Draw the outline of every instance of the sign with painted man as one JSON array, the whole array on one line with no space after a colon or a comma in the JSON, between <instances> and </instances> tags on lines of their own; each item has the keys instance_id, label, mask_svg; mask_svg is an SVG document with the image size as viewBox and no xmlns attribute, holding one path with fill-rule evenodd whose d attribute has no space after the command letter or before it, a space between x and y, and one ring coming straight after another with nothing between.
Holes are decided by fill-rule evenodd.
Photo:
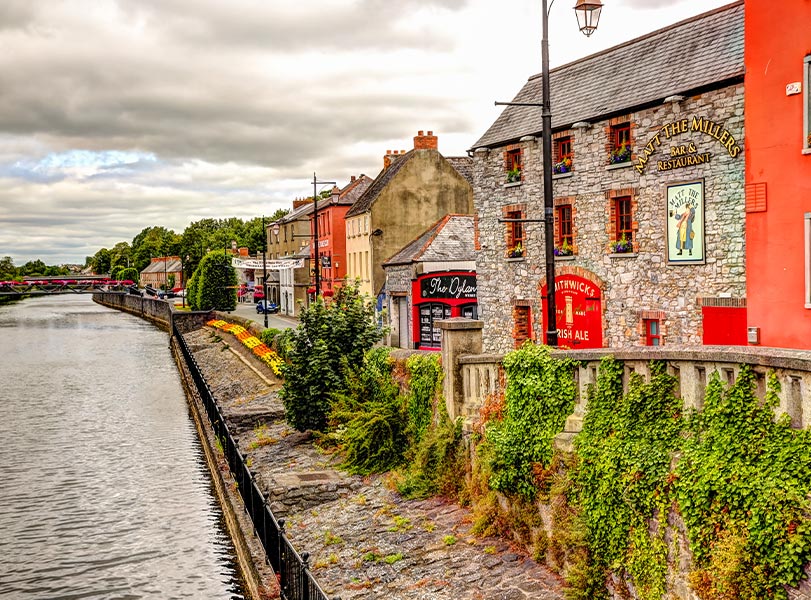
<instances>
[{"instance_id":1,"label":"sign with painted man","mask_svg":"<svg viewBox=\"0 0 811 600\"><path fill-rule=\"evenodd\" d=\"M666 215L667 231L667 261L672 264L703 264L705 260L704 233L705 229L704 212L704 181L698 181L667 185L667 211Z\"/></svg>"}]
</instances>

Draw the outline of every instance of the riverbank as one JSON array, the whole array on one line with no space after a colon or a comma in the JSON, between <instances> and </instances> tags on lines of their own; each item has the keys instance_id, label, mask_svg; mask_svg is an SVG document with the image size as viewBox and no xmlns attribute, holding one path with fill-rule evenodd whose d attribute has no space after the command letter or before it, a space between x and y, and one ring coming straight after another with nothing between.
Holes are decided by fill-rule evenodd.
<instances>
[{"instance_id":1,"label":"riverbank","mask_svg":"<svg viewBox=\"0 0 811 600\"><path fill-rule=\"evenodd\" d=\"M545 567L499 538L478 538L472 535L470 511L438 498L420 501L406 500L385 486L383 477L354 477L336 469L336 457L323 454L306 435L290 429L284 421L284 410L278 395L280 384L268 367L256 358L233 337L209 327L183 334L213 393L276 516L285 519L287 536L299 552L308 552L313 576L331 597L352 598L384 598L397 600L492 599L563 599L562 581Z\"/></svg>"}]
</instances>

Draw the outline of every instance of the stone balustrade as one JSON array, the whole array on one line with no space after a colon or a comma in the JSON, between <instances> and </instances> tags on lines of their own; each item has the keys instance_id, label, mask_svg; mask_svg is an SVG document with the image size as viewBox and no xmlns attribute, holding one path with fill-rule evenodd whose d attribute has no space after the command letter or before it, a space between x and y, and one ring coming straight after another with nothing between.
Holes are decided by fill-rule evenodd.
<instances>
[{"instance_id":1,"label":"stone balustrade","mask_svg":"<svg viewBox=\"0 0 811 600\"><path fill-rule=\"evenodd\" d=\"M612 356L625 364L624 384L626 389L632 373L637 373L648 381L650 377L649 365L652 360L665 361L668 370L677 380L676 393L682 398L686 408L700 409L703 405L706 384L716 371L724 383L734 384L743 364L751 365L756 375L756 394L762 398L766 396L768 375L773 372L780 385L778 414L787 413L794 428L807 428L811 422L811 351L758 347L701 346L672 348L639 346L625 349L557 350L554 355L575 359L580 363L574 373L578 388L577 401L573 415L567 420L566 429L560 440L564 444L579 430L586 407L587 389L597 381L600 361L604 356ZM466 430L471 428L488 396L499 391L504 384L502 365L503 354L482 354L482 322L459 318L440 322L443 333L443 365L446 372L444 390L448 411L452 418L464 417Z\"/></svg>"}]
</instances>

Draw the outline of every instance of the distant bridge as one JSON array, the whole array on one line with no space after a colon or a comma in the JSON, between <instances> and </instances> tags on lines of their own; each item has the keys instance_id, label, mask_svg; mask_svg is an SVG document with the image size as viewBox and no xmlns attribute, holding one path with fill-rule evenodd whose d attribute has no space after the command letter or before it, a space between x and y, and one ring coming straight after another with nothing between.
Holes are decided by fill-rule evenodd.
<instances>
[{"instance_id":1,"label":"distant bridge","mask_svg":"<svg viewBox=\"0 0 811 600\"><path fill-rule=\"evenodd\" d=\"M92 293L102 291L126 291L128 287L135 284L130 280L112 280L99 277L93 278L71 279L52 277L44 277L21 281L0 281L0 297L38 295L62 294L67 293Z\"/></svg>"}]
</instances>

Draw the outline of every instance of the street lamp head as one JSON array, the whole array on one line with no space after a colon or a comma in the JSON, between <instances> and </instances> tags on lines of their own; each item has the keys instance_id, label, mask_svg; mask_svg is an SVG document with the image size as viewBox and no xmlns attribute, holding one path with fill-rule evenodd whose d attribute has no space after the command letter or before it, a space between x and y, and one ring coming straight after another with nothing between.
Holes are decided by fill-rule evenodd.
<instances>
[{"instance_id":1,"label":"street lamp head","mask_svg":"<svg viewBox=\"0 0 811 600\"><path fill-rule=\"evenodd\" d=\"M602 7L602 0L578 0L574 8L577 18L580 31L588 37L596 30L598 23Z\"/></svg>"}]
</instances>

